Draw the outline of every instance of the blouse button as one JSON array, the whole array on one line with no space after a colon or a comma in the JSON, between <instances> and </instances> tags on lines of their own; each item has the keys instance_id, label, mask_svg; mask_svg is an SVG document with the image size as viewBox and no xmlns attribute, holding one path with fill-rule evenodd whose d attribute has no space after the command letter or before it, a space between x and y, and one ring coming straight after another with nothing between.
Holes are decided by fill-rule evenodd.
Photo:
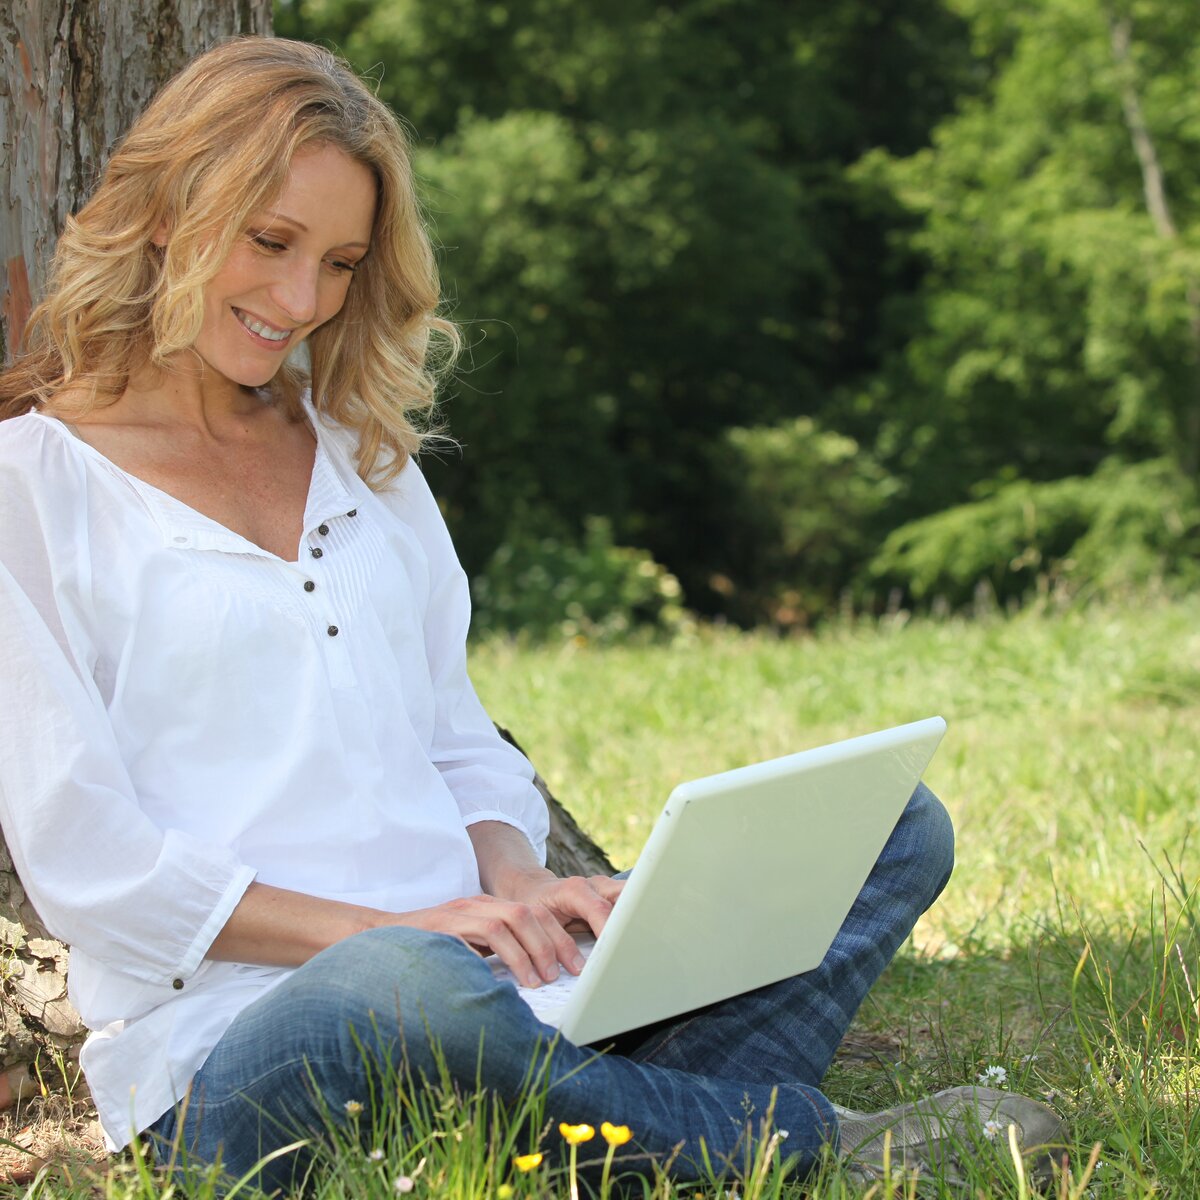
<instances>
[{"instance_id":1,"label":"blouse button","mask_svg":"<svg viewBox=\"0 0 1200 1200\"><path fill-rule=\"evenodd\" d=\"M352 518L357 515L357 509L351 509L346 515Z\"/></svg>"},{"instance_id":2,"label":"blouse button","mask_svg":"<svg viewBox=\"0 0 1200 1200\"><path fill-rule=\"evenodd\" d=\"M329 526L326 524L322 524L318 526L318 532L322 535L327 535L329 531Z\"/></svg>"},{"instance_id":3,"label":"blouse button","mask_svg":"<svg viewBox=\"0 0 1200 1200\"><path fill-rule=\"evenodd\" d=\"M303 587L305 591L310 593L315 590L315 582L311 580L304 581Z\"/></svg>"},{"instance_id":4,"label":"blouse button","mask_svg":"<svg viewBox=\"0 0 1200 1200\"><path fill-rule=\"evenodd\" d=\"M321 558L323 555L323 550L319 547L311 547L310 551L312 558Z\"/></svg>"},{"instance_id":5,"label":"blouse button","mask_svg":"<svg viewBox=\"0 0 1200 1200\"><path fill-rule=\"evenodd\" d=\"M337 625L330 625L327 629L327 634L331 637L337 636L339 631Z\"/></svg>"},{"instance_id":6,"label":"blouse button","mask_svg":"<svg viewBox=\"0 0 1200 1200\"><path fill-rule=\"evenodd\" d=\"M184 981L180 978L175 978L172 982L173 989L178 990L182 990L184 986Z\"/></svg>"}]
</instances>

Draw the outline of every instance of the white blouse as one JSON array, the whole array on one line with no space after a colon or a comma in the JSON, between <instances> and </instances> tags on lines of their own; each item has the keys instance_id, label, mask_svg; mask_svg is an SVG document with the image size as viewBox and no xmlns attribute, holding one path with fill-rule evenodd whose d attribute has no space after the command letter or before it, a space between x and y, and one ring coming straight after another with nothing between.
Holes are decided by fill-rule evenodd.
<instances>
[{"instance_id":1,"label":"white blouse","mask_svg":"<svg viewBox=\"0 0 1200 1200\"><path fill-rule=\"evenodd\" d=\"M290 973L284 969L208 961L204 956L251 880L389 911L408 911L480 892L479 873L466 826L482 819L513 824L543 854L548 818L527 760L498 736L468 681L465 660L469 594L441 515L419 469L410 461L391 488L374 494L354 472L352 437L308 410L318 442L297 562L286 562L116 466L54 419L35 413L0 422L0 818L18 875L50 931L71 945L70 997L91 1030L81 1061L111 1147L120 1147L182 1097L194 1073L238 1012Z\"/></svg>"}]
</instances>

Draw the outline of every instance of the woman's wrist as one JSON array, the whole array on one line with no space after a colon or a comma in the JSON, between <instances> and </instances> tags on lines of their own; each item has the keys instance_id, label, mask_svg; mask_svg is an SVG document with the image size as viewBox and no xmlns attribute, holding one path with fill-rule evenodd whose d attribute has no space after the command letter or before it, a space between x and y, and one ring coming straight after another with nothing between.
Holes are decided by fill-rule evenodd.
<instances>
[{"instance_id":1,"label":"woman's wrist","mask_svg":"<svg viewBox=\"0 0 1200 1200\"><path fill-rule=\"evenodd\" d=\"M555 878L554 874L542 866L535 851L523 833L513 826L497 821L481 821L467 827L474 848L482 888L486 893L500 898L518 900L531 888Z\"/></svg>"},{"instance_id":2,"label":"woman's wrist","mask_svg":"<svg viewBox=\"0 0 1200 1200\"><path fill-rule=\"evenodd\" d=\"M493 888L488 893L500 898L524 903L531 890L557 879L554 873L536 864L530 867L512 867L498 871L493 882Z\"/></svg>"}]
</instances>

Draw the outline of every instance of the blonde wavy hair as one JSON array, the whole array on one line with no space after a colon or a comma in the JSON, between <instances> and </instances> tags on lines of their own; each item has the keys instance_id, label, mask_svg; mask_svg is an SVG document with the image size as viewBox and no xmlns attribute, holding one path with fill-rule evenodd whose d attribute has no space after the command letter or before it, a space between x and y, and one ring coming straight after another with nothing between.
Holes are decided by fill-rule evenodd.
<instances>
[{"instance_id":1,"label":"blonde wavy hair","mask_svg":"<svg viewBox=\"0 0 1200 1200\"><path fill-rule=\"evenodd\" d=\"M56 398L56 412L78 416L119 399L135 369L148 362L160 368L194 343L203 322L203 292L251 221L283 189L293 156L304 146L330 143L373 170L378 196L370 249L355 274L341 312L309 336L309 376L291 364L283 367L269 386L297 420L302 389L310 382L316 408L359 434L358 471L376 488L393 478L428 435L439 363L453 356L459 344L456 328L438 315L439 285L432 250L414 187L408 140L399 122L342 60L321 47L287 40L254 37L224 42L196 58L163 87L116 148L90 201L68 222L58 241L47 297L30 315L21 356L0 378L0 420ZM165 248L152 240L164 228L170 232ZM434 336L448 354L431 355Z\"/></svg>"}]
</instances>

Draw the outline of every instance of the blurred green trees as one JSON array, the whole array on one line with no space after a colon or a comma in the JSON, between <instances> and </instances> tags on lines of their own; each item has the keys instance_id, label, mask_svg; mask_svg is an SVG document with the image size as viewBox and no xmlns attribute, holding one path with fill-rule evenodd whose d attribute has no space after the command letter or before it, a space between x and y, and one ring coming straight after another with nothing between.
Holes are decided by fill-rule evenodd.
<instances>
[{"instance_id":1,"label":"blurred green trees","mask_svg":"<svg viewBox=\"0 0 1200 1200\"><path fill-rule=\"evenodd\" d=\"M895 195L918 217L908 243L929 264L912 332L866 406L881 423L890 459L937 487L936 506L962 496L976 481L1007 472L1039 479L1090 470L1115 447L1131 455L1170 452L1194 476L1200 453L1200 223L1200 156L1200 8L1162 0L1030 0L1008 7L1002 18L986 0L959 0L972 22L978 58L993 71L989 86L938 127L932 146L902 160L876 151L854 170Z\"/></svg>"},{"instance_id":2,"label":"blurred green trees","mask_svg":"<svg viewBox=\"0 0 1200 1200\"><path fill-rule=\"evenodd\" d=\"M1010 541L970 536L971 522L991 522L999 502L1066 478L1116 489L1123 463L1160 459L1154 478L1173 496L1188 494L1200 457L1200 241L1195 181L1200 123L1200 8L1167 0L907 0L671 0L499 0L286 0L277 6L277 33L328 42L378 79L381 95L412 123L450 305L470 344L446 410L464 454L429 466L468 571L477 579L481 621L495 628L570 620L562 607L497 602L506 563L613 563L607 578L622 579L622 547L641 547L679 581L690 607L744 621L808 622L849 591L861 597L881 584L959 599L962 564L1014 595L1037 576ZM1067 573L1092 559L1070 553L1099 510L1080 501L1075 525L1044 550ZM993 555L954 553L951 526ZM957 564L941 576L928 563L941 553ZM953 508L950 527L923 519ZM1138 561L1177 564L1178 553Z\"/></svg>"},{"instance_id":3,"label":"blurred green trees","mask_svg":"<svg viewBox=\"0 0 1200 1200\"><path fill-rule=\"evenodd\" d=\"M927 268L907 329L870 387L853 398L851 428L876 430L881 461L907 485L897 517L953 510L894 532L872 570L921 591L961 599L965 584L986 577L1002 594L1019 595L1048 571L1078 586L1110 586L1142 578L1152 566L1181 581L1191 573L1200 449L1200 8L1164 0L1025 0L1000 12L984 0L959 0L959 10L971 21L977 59L991 71L988 86L936 129L932 145L905 159L873 151L852 172L903 203L916 218L906 242ZM1160 456L1162 460L1144 470L1127 464Z\"/></svg>"}]
</instances>

